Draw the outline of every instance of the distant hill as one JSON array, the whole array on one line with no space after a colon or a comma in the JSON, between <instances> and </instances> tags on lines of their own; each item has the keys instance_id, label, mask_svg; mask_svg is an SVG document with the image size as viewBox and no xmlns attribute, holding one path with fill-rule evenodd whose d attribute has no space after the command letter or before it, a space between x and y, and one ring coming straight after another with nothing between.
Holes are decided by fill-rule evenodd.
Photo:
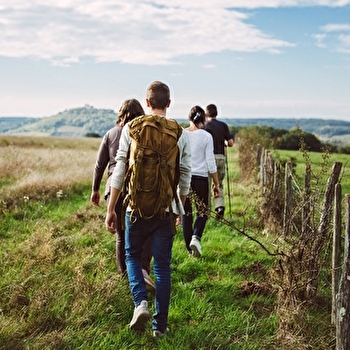
<instances>
[{"instance_id":1,"label":"distant hill","mask_svg":"<svg viewBox=\"0 0 350 350\"><path fill-rule=\"evenodd\" d=\"M35 136L47 136L70 137L84 137L86 134L91 133L97 134L103 136L105 132L115 124L117 115L113 110L107 109L97 109L86 104L84 107L66 110L55 115L34 120L31 122L27 120L25 124L19 126L15 121L15 117L13 127L9 129L7 125L6 131L1 128L3 118L0 118L0 133ZM8 123L8 118L6 118Z\"/></svg>"},{"instance_id":2,"label":"distant hill","mask_svg":"<svg viewBox=\"0 0 350 350\"><path fill-rule=\"evenodd\" d=\"M0 117L0 133L5 133L10 131L24 126L28 124L34 123L39 120L39 118L23 117Z\"/></svg>"},{"instance_id":3,"label":"distant hill","mask_svg":"<svg viewBox=\"0 0 350 350\"><path fill-rule=\"evenodd\" d=\"M69 109L52 116L42 118L10 117L0 117L0 134L10 134L40 136L83 137L90 133L97 134L101 136L115 124L117 113L110 109L98 109L86 104L84 107ZM350 140L350 122L338 120L332 120L308 118L248 118L218 118L231 126L236 127L240 127L256 125L273 127L275 129L280 129L289 130L297 126L307 132L314 134L322 141L337 144L349 144ZM187 119L176 119L181 123L188 123Z\"/></svg>"}]
</instances>

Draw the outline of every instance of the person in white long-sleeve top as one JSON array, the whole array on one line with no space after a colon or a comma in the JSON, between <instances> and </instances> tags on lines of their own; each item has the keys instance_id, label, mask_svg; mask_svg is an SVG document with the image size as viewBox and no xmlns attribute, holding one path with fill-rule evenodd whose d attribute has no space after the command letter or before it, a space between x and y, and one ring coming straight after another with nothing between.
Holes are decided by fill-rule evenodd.
<instances>
[{"instance_id":1,"label":"person in white long-sleeve top","mask_svg":"<svg viewBox=\"0 0 350 350\"><path fill-rule=\"evenodd\" d=\"M214 154L213 138L210 133L203 129L205 121L205 111L199 106L195 106L190 109L188 119L191 125L185 130L189 137L191 149L191 179L192 201L187 197L185 204L185 215L182 216L182 225L184 238L188 252L195 257L200 257L202 254L201 244L200 243L208 217L209 191L209 175L214 181L213 193L214 197L218 197L220 193L219 182ZM193 224L193 214L192 205L194 200L196 208L196 218Z\"/></svg>"}]
</instances>

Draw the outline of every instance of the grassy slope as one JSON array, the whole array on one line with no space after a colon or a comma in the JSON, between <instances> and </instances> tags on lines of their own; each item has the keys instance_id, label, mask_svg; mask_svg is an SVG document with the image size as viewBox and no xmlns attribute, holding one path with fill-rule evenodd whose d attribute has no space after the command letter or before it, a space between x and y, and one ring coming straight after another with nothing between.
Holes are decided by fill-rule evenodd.
<instances>
[{"instance_id":1,"label":"grassy slope","mask_svg":"<svg viewBox=\"0 0 350 350\"><path fill-rule=\"evenodd\" d=\"M155 341L149 332L141 334L131 332L127 327L132 315L133 307L127 281L118 275L115 264L115 238L105 230L103 224L105 207L94 207L89 203L91 174L99 141L87 140L76 143L71 154L66 153L72 149L72 141L62 140L49 154L59 157L58 166L43 172L35 170L36 161L26 163L32 166L20 176L7 171L0 195L7 203L1 203L0 237L0 349L219 349L284 349L276 339L278 321L275 311L276 294L269 284L272 259L255 243L238 233L226 224L217 222L211 218L208 222L203 240L203 257L197 260L187 256L180 229L175 239L173 254L173 288L169 321L172 334L159 341ZM230 149L230 180L232 215L234 226L249 228L251 234L264 241L254 208L256 191L240 181L236 150ZM328 298L325 306L314 305L305 317L304 342L317 349L330 349L333 339ZM38 149L50 149L49 145L34 143L0 148L2 159L11 152L18 154L34 151L25 157L38 156ZM37 173L32 183L24 181L28 174ZM84 171L80 173L72 165L72 158ZM12 197L8 197L7 187L11 187ZM60 188L64 196L55 196ZM154 300L150 295L151 309ZM35 193L34 199L27 193ZM43 175L40 182L38 173Z\"/></svg>"}]
</instances>

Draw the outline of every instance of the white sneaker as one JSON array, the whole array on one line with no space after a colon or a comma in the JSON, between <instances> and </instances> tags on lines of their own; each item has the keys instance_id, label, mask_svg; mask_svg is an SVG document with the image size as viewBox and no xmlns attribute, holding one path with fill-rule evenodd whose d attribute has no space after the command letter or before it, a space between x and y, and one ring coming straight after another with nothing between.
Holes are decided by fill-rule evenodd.
<instances>
[{"instance_id":1,"label":"white sneaker","mask_svg":"<svg viewBox=\"0 0 350 350\"><path fill-rule=\"evenodd\" d=\"M133 317L130 323L130 328L134 330L144 331L146 322L150 319L150 314L148 308L148 302L144 300L142 301L141 301L140 305L134 309Z\"/></svg>"},{"instance_id":2,"label":"white sneaker","mask_svg":"<svg viewBox=\"0 0 350 350\"><path fill-rule=\"evenodd\" d=\"M163 333L158 330L153 330L153 337L156 338L160 338L164 337L165 334L170 332L169 329L170 328L166 328L165 332Z\"/></svg>"},{"instance_id":3,"label":"white sneaker","mask_svg":"<svg viewBox=\"0 0 350 350\"><path fill-rule=\"evenodd\" d=\"M196 257L200 257L202 255L201 246L199 240L196 238L192 238L191 242L190 243L190 247L192 250L193 256Z\"/></svg>"}]
</instances>

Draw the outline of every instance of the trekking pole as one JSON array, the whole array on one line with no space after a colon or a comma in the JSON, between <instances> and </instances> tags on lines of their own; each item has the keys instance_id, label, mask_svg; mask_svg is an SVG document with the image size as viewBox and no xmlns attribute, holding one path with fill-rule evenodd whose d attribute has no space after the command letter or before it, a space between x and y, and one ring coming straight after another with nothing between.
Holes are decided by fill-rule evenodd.
<instances>
[{"instance_id":1,"label":"trekking pole","mask_svg":"<svg viewBox=\"0 0 350 350\"><path fill-rule=\"evenodd\" d=\"M232 218L231 209L231 198L230 187L229 170L228 164L227 147L225 147L225 153L226 171L227 187L228 193L229 209L229 213L231 219Z\"/></svg>"}]
</instances>

